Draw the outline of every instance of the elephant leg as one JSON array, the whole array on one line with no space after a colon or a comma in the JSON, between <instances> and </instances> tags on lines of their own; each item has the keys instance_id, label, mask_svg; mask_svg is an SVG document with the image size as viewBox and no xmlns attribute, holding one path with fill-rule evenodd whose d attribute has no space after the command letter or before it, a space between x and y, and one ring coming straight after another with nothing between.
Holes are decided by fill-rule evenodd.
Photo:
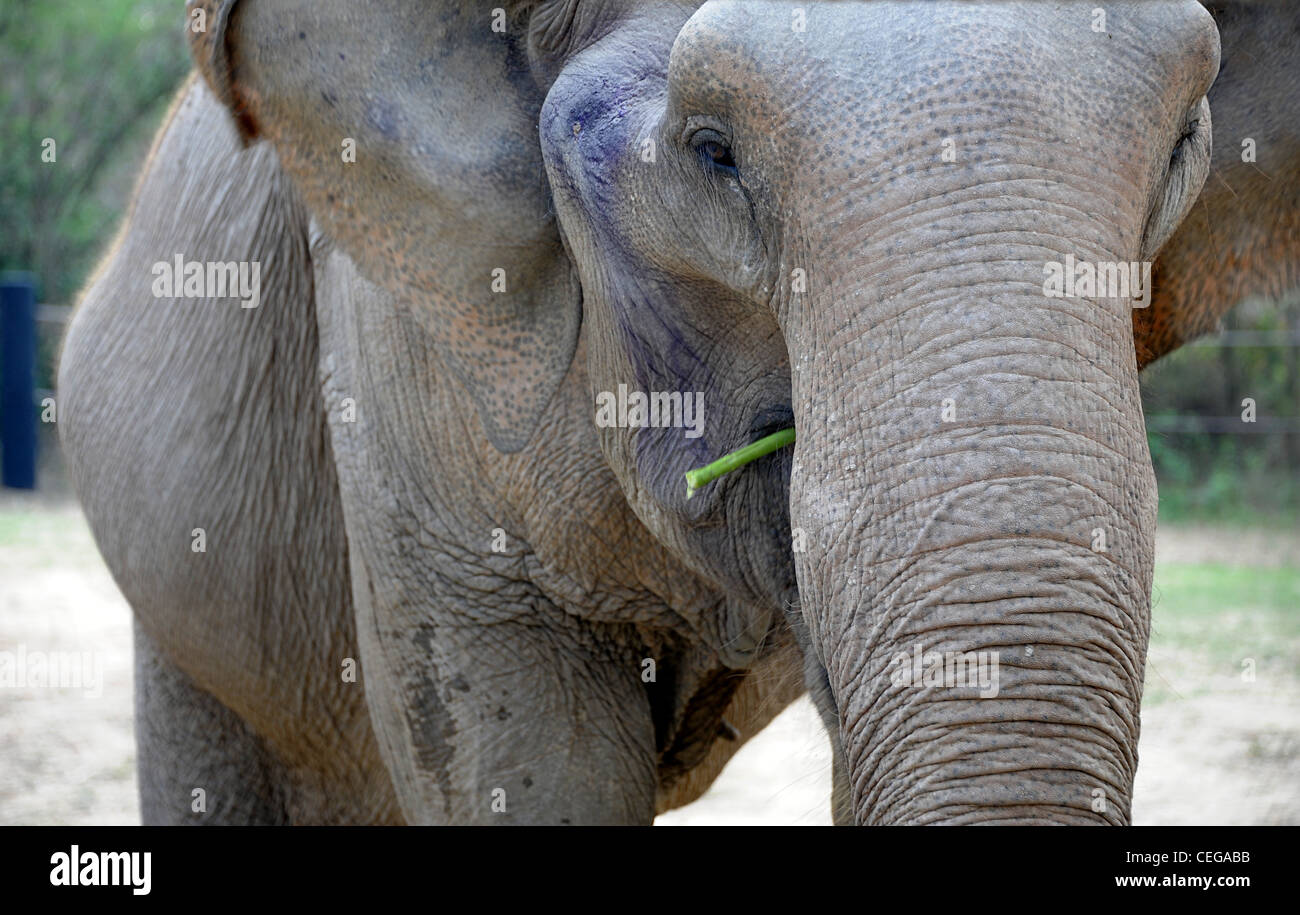
<instances>
[{"instance_id":1,"label":"elephant leg","mask_svg":"<svg viewBox=\"0 0 1300 915\"><path fill-rule=\"evenodd\" d=\"M785 637L757 660L731 698L723 717L729 727L723 736L715 740L704 759L659 793L656 812L660 814L694 802L708 790L734 755L753 738L763 731L778 715L807 691L804 681L802 655L790 639Z\"/></svg>"},{"instance_id":2,"label":"elephant leg","mask_svg":"<svg viewBox=\"0 0 1300 915\"><path fill-rule=\"evenodd\" d=\"M138 781L142 822L147 825L283 825L289 822L286 806L286 773L269 748L238 715L201 688L157 651L150 638L135 624L135 722Z\"/></svg>"},{"instance_id":3,"label":"elephant leg","mask_svg":"<svg viewBox=\"0 0 1300 915\"><path fill-rule=\"evenodd\" d=\"M653 820L656 783L654 736L648 700L637 677L635 660L584 656L569 645L534 627L505 626L478 633L466 629L455 633L434 653L439 670L451 675L421 683L420 703L406 705L405 752L414 765L399 765L399 771L415 774L417 783L398 787L400 798L412 787L441 822L478 824L647 825Z\"/></svg>"},{"instance_id":4,"label":"elephant leg","mask_svg":"<svg viewBox=\"0 0 1300 915\"><path fill-rule=\"evenodd\" d=\"M371 717L405 817L418 824L536 825L649 824L653 819L657 779L654 724L632 627L595 625L571 617L539 595L484 579L478 605L442 593L431 606L392 591L393 604L376 591L384 578L353 561L359 633ZM509 608L495 600L512 590Z\"/></svg>"},{"instance_id":5,"label":"elephant leg","mask_svg":"<svg viewBox=\"0 0 1300 915\"><path fill-rule=\"evenodd\" d=\"M200 81L183 88L145 169L122 234L89 285L67 332L60 363L58 423L65 459L99 549L156 656L184 674L200 693L163 688L141 696L155 734L141 742L154 760L176 748L216 754L219 760L256 759L256 754L226 752L221 743L255 730L291 774L292 795L284 802L294 823L385 823L401 820L369 723L362 680L351 675L357 655L347 568L347 542L317 376L318 350L305 213L269 145L242 146L224 110ZM245 308L218 286L185 298L158 294L152 269L179 256L190 263L262 265L258 307ZM203 710L214 727L195 731L191 716ZM144 690L153 677L147 657L142 665ZM176 711L162 708L175 696Z\"/></svg>"}]
</instances>

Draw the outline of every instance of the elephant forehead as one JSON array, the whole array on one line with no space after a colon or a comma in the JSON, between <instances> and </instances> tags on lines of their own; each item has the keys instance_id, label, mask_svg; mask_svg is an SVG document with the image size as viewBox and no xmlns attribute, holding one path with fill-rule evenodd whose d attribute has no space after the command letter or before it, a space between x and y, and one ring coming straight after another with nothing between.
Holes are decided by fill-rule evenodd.
<instances>
[{"instance_id":1,"label":"elephant forehead","mask_svg":"<svg viewBox=\"0 0 1300 915\"><path fill-rule=\"evenodd\" d=\"M1178 4L1113 5L1109 21L1100 24L1086 5L849 2L821 4L733 2L705 4L683 27L672 50L669 78L677 110L708 109L727 116L768 168L855 170L910 151L918 124L959 129L964 125L1047 131L1063 145L1086 145L1092 136L1141 138L1155 122L1178 120L1189 101L1184 70L1205 70L1211 79L1217 54L1212 22L1202 15L1187 26Z\"/></svg>"}]
</instances>

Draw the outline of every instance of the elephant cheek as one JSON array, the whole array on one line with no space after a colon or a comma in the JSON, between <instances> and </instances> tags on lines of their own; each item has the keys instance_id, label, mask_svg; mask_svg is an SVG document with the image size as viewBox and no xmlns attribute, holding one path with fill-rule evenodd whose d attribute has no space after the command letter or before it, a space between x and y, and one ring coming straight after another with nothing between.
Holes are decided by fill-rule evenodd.
<instances>
[{"instance_id":1,"label":"elephant cheek","mask_svg":"<svg viewBox=\"0 0 1300 915\"><path fill-rule=\"evenodd\" d=\"M983 303L969 304L969 291L880 307L870 333L811 341L820 358L792 359L798 440L791 489L792 524L807 533L808 549L796 558L803 612L824 680L828 716L838 723L854 817L858 823L1024 822L1121 823L1128 821L1149 621L1155 499L1125 305L1112 300L1051 301L1037 295L1011 296L1009 283Z\"/></svg>"}]
</instances>

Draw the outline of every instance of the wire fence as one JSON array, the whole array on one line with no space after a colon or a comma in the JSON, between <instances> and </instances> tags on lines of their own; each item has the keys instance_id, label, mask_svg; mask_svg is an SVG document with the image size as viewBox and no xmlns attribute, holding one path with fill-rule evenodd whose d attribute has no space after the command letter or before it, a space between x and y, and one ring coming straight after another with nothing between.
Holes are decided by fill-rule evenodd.
<instances>
[{"instance_id":1,"label":"wire fence","mask_svg":"<svg viewBox=\"0 0 1300 915\"><path fill-rule=\"evenodd\" d=\"M1247 423L1239 416L1210 416L1193 413L1158 413L1146 415L1147 427L1155 431L1170 434L1238 434L1281 435L1300 434L1300 417L1261 416ZM1227 330L1189 342L1186 346L1197 348L1300 348L1300 329L1286 331ZM38 322L60 328L54 334L61 337L63 327L70 319L74 309L70 305L38 304L35 317ZM54 391L38 387L35 391L37 401L54 396Z\"/></svg>"}]
</instances>

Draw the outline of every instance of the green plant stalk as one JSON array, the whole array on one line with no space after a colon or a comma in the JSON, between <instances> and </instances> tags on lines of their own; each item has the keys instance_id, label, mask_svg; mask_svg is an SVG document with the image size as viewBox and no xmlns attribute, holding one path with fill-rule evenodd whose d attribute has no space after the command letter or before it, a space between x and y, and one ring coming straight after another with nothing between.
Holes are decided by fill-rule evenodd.
<instances>
[{"instance_id":1,"label":"green plant stalk","mask_svg":"<svg viewBox=\"0 0 1300 915\"><path fill-rule=\"evenodd\" d=\"M692 498L696 491L719 477L759 458L795 442L795 429L791 427L779 431L725 455L706 466L690 470L685 475L687 486L687 499Z\"/></svg>"}]
</instances>

